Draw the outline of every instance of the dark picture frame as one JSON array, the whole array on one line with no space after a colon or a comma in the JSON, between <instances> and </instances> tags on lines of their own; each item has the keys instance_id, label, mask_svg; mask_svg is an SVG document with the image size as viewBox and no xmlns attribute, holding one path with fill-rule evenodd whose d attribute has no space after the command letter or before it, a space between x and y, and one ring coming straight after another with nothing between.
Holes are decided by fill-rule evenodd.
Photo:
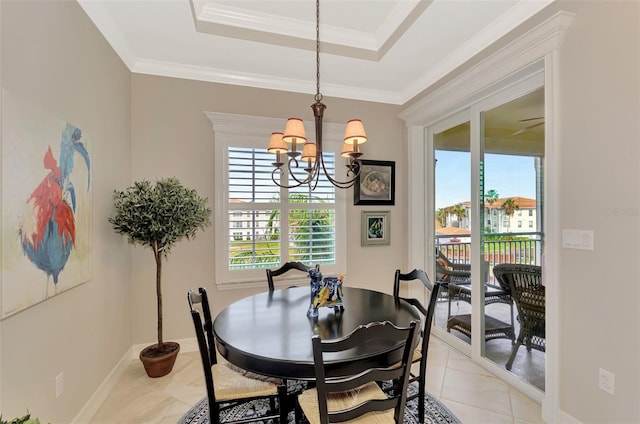
<instances>
[{"instance_id":1,"label":"dark picture frame","mask_svg":"<svg viewBox=\"0 0 640 424\"><path fill-rule=\"evenodd\" d=\"M390 245L390 211L362 211L361 224L361 245L365 246L386 245Z\"/></svg>"},{"instance_id":2,"label":"dark picture frame","mask_svg":"<svg viewBox=\"0 0 640 424\"><path fill-rule=\"evenodd\" d=\"M354 205L395 205L395 161L362 160L362 169L354 185Z\"/></svg>"}]
</instances>

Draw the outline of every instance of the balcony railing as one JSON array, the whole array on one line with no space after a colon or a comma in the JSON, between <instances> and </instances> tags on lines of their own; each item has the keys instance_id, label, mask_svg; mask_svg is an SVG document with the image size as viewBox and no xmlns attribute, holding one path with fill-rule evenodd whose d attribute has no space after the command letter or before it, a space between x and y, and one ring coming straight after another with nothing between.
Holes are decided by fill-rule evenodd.
<instances>
[{"instance_id":1,"label":"balcony railing","mask_svg":"<svg viewBox=\"0 0 640 424\"><path fill-rule=\"evenodd\" d=\"M541 265L541 260L543 236L541 232L525 232L521 233L493 233L485 235L481 245L483 259L488 262L490 281L494 279L491 271L494 265L504 263L515 263L537 265ZM462 241L458 242L451 242L452 235L436 235L436 248L450 259L453 263L470 263L471 255L471 243Z\"/></svg>"}]
</instances>

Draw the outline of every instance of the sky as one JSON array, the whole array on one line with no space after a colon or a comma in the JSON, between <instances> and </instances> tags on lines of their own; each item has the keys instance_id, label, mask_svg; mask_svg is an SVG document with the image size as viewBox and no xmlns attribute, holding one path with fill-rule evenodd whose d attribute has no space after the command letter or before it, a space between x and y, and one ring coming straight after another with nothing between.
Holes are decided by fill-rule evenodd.
<instances>
[{"instance_id":1,"label":"sky","mask_svg":"<svg viewBox=\"0 0 640 424\"><path fill-rule=\"evenodd\" d=\"M499 198L513 197L517 196L531 198L536 198L534 158L521 156L492 154L486 153L485 158L485 193L492 189L497 191ZM470 152L462 152L436 150L436 157L437 161L436 168L436 209L470 200Z\"/></svg>"}]
</instances>

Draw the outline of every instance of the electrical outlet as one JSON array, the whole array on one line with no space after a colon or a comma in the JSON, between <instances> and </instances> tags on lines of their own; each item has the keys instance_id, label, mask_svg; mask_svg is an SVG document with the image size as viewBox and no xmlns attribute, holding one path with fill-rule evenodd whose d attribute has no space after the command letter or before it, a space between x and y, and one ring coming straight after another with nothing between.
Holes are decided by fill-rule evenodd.
<instances>
[{"instance_id":1,"label":"electrical outlet","mask_svg":"<svg viewBox=\"0 0 640 424\"><path fill-rule=\"evenodd\" d=\"M59 398L62 394L64 390L64 376L62 371L61 373L56 376L55 381L56 398Z\"/></svg>"},{"instance_id":2,"label":"electrical outlet","mask_svg":"<svg viewBox=\"0 0 640 424\"><path fill-rule=\"evenodd\" d=\"M607 370L600 368L599 371L599 388L604 391L614 396L615 384L615 375Z\"/></svg>"}]
</instances>

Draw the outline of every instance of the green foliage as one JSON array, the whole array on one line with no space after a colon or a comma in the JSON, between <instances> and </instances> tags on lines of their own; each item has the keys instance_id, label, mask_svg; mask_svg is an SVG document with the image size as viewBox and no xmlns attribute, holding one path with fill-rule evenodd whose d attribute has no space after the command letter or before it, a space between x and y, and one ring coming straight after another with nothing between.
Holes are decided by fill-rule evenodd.
<instances>
[{"instance_id":1,"label":"green foliage","mask_svg":"<svg viewBox=\"0 0 640 424\"><path fill-rule=\"evenodd\" d=\"M193 239L198 229L204 230L210 223L211 208L207 206L207 198L200 197L195 190L185 188L177 178L165 178L157 181L153 184L145 180L136 183L132 186L122 191L114 190L114 198L115 216L108 219L117 233L126 235L129 243L141 245L152 248L156 264L156 278L158 346L163 346L162 327L163 329L161 282L162 256L167 257L173 245L182 238Z\"/></svg>"},{"instance_id":2,"label":"green foliage","mask_svg":"<svg viewBox=\"0 0 640 424\"><path fill-rule=\"evenodd\" d=\"M184 237L188 239L194 238L198 229L205 229L210 223L211 208L207 206L207 198L199 197L195 190L184 188L176 177L158 180L154 185L145 179L122 191L114 190L114 196L115 216L108 219L116 232L127 236L129 243L150 247L166 257L175 243Z\"/></svg>"},{"instance_id":3,"label":"green foliage","mask_svg":"<svg viewBox=\"0 0 640 424\"><path fill-rule=\"evenodd\" d=\"M308 261L310 253L314 260L333 259L334 220L332 211L325 209L290 209L288 219L290 234L287 240L290 260ZM230 245L230 266L235 269L241 269L252 265L258 267L265 267L280 262L279 243L269 243L281 239L280 228L280 209L274 209L269 216L264 235L256 237L252 244L244 243L234 238ZM289 193L288 200L292 203L308 203L311 199L309 194ZM272 202L279 203L281 198L274 195ZM322 199L313 199L317 202L323 203Z\"/></svg>"},{"instance_id":4,"label":"green foliage","mask_svg":"<svg viewBox=\"0 0 640 424\"><path fill-rule=\"evenodd\" d=\"M40 421L36 418L31 418L29 413L28 412L25 416L17 418L15 418L9 421L6 421L2 419L2 415L0 415L0 424L40 424Z\"/></svg>"}]
</instances>

